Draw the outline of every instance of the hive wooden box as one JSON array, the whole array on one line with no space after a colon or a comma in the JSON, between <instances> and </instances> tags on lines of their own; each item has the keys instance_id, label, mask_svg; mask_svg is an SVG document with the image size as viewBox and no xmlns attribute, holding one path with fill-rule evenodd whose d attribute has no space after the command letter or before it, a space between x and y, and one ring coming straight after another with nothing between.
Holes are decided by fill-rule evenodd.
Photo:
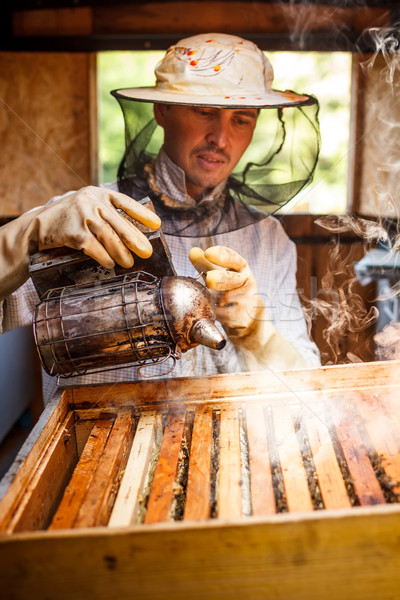
<instances>
[{"instance_id":1,"label":"hive wooden box","mask_svg":"<svg viewBox=\"0 0 400 600\"><path fill-rule=\"evenodd\" d=\"M388 362L333 367L277 374L258 373L75 388L64 391L60 400L48 407L1 485L0 520L0 598L5 599L77 599L88 600L233 598L386 600L400 597L400 508L397 503L400 490L400 362Z\"/></svg>"}]
</instances>

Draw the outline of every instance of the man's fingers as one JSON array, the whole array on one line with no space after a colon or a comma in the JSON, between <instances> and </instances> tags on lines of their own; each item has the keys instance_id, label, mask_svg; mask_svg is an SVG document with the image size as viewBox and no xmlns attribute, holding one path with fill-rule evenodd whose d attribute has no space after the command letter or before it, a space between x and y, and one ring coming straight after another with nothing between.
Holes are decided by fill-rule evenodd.
<instances>
[{"instance_id":1,"label":"man's fingers","mask_svg":"<svg viewBox=\"0 0 400 600\"><path fill-rule=\"evenodd\" d=\"M130 216L144 225L152 229L158 229L161 225L161 221L155 212L133 199L120 192L108 192L112 203L116 208L120 208Z\"/></svg>"},{"instance_id":2,"label":"man's fingers","mask_svg":"<svg viewBox=\"0 0 400 600\"><path fill-rule=\"evenodd\" d=\"M92 235L87 241L82 249L85 254L96 260L99 264L108 269L112 269L115 265L114 261L105 249L103 245Z\"/></svg>"},{"instance_id":3,"label":"man's fingers","mask_svg":"<svg viewBox=\"0 0 400 600\"><path fill-rule=\"evenodd\" d=\"M217 291L225 291L235 289L244 285L248 279L247 274L238 272L241 268L240 265L247 266L247 262L239 255L234 251L222 246L216 246L208 249L204 252L202 249L195 247L190 250L189 257L198 272L202 272L206 273L206 283L208 288ZM225 267L232 267L233 264L234 270L227 271Z\"/></svg>"},{"instance_id":4,"label":"man's fingers","mask_svg":"<svg viewBox=\"0 0 400 600\"><path fill-rule=\"evenodd\" d=\"M235 251L230 248L223 246L214 246L207 249L204 254L207 259L216 265L230 269L234 271L240 271L247 266L247 261Z\"/></svg>"},{"instance_id":5,"label":"man's fingers","mask_svg":"<svg viewBox=\"0 0 400 600\"><path fill-rule=\"evenodd\" d=\"M201 248L195 247L189 251L189 258L196 270L200 273L204 272L207 273L208 271L218 269L218 267L210 262L210 261L206 259L204 251Z\"/></svg>"},{"instance_id":6,"label":"man's fingers","mask_svg":"<svg viewBox=\"0 0 400 600\"><path fill-rule=\"evenodd\" d=\"M243 323L243 319L241 315L236 315L235 311L230 307L222 307L216 306L216 318L219 322L223 324L224 328L228 328L237 331L232 331L232 333L238 334L240 330L244 330L246 326Z\"/></svg>"},{"instance_id":7,"label":"man's fingers","mask_svg":"<svg viewBox=\"0 0 400 600\"><path fill-rule=\"evenodd\" d=\"M103 249L106 255L108 253L109 257L124 268L129 268L133 265L134 261L132 254L116 232L109 224L103 221L101 224L92 222L88 224L88 228L95 237L92 237L85 245L84 252L89 253L89 247L93 253L94 252L98 251L100 258L103 253L98 250L98 245ZM99 258L95 258L104 266L106 266ZM99 245L94 243L95 238Z\"/></svg>"},{"instance_id":8,"label":"man's fingers","mask_svg":"<svg viewBox=\"0 0 400 600\"><path fill-rule=\"evenodd\" d=\"M104 207L99 210L101 216L114 230L118 236L127 247L134 252L141 258L147 258L151 256L152 252L152 247L150 242L143 233L139 231L136 227L121 215L119 213L108 207ZM92 231L96 236L97 234L92 227Z\"/></svg>"},{"instance_id":9,"label":"man's fingers","mask_svg":"<svg viewBox=\"0 0 400 600\"><path fill-rule=\"evenodd\" d=\"M233 271L219 270L207 271L206 282L208 288L219 291L225 291L229 290L236 289L243 286L247 282L248 278L246 274L240 273Z\"/></svg>"}]
</instances>

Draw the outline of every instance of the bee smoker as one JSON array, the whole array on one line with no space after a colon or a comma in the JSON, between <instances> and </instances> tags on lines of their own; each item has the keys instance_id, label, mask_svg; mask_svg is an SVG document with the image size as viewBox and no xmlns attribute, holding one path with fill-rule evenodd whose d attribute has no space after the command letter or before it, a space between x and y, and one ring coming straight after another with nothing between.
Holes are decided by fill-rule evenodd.
<instances>
[{"instance_id":1,"label":"bee smoker","mask_svg":"<svg viewBox=\"0 0 400 600\"><path fill-rule=\"evenodd\" d=\"M111 270L102 267L81 252L61 249L38 253L31 257L30 273L41 301L36 308L33 322L34 338L43 367L51 375L67 377L134 365L140 369L146 365L163 362L170 358L175 362L182 353L200 344L216 349L222 349L227 343L215 324L215 307L208 289L194 278L176 276L169 252L161 231L156 232L140 226L154 248L151 259L141 260L136 257L133 269L124 269L117 266Z\"/></svg>"}]
</instances>

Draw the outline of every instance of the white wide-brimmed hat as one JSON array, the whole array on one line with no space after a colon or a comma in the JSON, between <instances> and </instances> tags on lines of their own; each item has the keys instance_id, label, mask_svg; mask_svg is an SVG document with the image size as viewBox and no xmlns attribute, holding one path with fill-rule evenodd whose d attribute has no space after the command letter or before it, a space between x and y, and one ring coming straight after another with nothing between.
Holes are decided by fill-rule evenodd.
<instances>
[{"instance_id":1,"label":"white wide-brimmed hat","mask_svg":"<svg viewBox=\"0 0 400 600\"><path fill-rule=\"evenodd\" d=\"M182 40L168 49L166 55L155 68L156 82L155 87L143 87L114 90L112 94L116 97L146 102L151 102L222 107L228 108L247 107L268 108L306 105L314 103L315 99L307 95L301 95L291 91L272 90L273 69L269 61L261 50L252 42L233 35L212 33L196 35Z\"/></svg>"}]
</instances>

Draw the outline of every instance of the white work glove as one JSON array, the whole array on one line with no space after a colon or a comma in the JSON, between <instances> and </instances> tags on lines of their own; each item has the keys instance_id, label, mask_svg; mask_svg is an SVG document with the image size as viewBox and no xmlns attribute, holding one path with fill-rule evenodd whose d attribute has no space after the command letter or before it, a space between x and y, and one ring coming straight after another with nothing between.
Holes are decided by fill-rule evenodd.
<instances>
[{"instance_id":1,"label":"white work glove","mask_svg":"<svg viewBox=\"0 0 400 600\"><path fill-rule=\"evenodd\" d=\"M235 346L247 370L262 370L267 369L282 370L306 367L307 363L294 347L285 339L270 321L266 320L264 303L257 290L257 285L253 274L246 260L232 249L222 246L213 246L204 251L199 248L192 248L189 254L189 258L198 272L204 274L206 285L213 294L216 302L216 316L223 326L229 338Z\"/></svg>"},{"instance_id":2,"label":"white work glove","mask_svg":"<svg viewBox=\"0 0 400 600\"><path fill-rule=\"evenodd\" d=\"M112 268L116 262L125 268L131 267L133 263L132 251L142 258L148 258L152 253L152 246L143 233L116 210L121 209L128 215L153 230L160 226L160 219L154 212L122 193L91 186L62 197L43 206L28 212L0 228L0 300L2 300L24 283L28 277L29 255L37 251L65 246L80 250L107 268Z\"/></svg>"}]
</instances>

